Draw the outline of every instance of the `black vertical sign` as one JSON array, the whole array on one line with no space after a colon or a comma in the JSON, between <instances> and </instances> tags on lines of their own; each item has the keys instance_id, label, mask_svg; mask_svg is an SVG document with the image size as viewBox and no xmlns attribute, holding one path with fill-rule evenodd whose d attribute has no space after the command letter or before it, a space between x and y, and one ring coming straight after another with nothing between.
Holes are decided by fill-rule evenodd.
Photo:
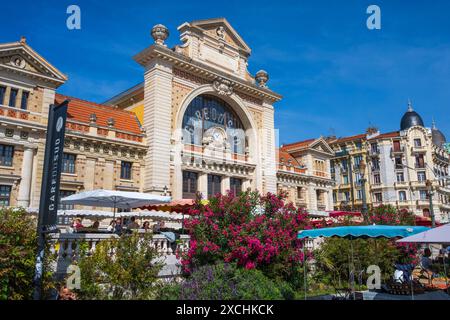
<instances>
[{"instance_id":1,"label":"black vertical sign","mask_svg":"<svg viewBox=\"0 0 450 320\"><path fill-rule=\"evenodd\" d=\"M45 152L41 190L39 212L38 231L45 232L49 232L56 231L57 214L59 198L59 191L64 142L65 128L67 114L68 100L67 100L58 105L51 105L49 112L47 131Z\"/></svg>"}]
</instances>

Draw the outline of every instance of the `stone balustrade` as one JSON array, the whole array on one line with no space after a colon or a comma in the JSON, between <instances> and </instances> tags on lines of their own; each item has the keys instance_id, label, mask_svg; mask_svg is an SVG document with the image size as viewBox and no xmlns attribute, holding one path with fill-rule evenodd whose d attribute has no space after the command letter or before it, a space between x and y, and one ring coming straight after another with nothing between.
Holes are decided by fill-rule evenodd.
<instances>
[{"instance_id":1,"label":"stone balustrade","mask_svg":"<svg viewBox=\"0 0 450 320\"><path fill-rule=\"evenodd\" d=\"M93 253L97 245L101 242L119 238L116 234L102 233L62 233L51 235L50 242L50 252L56 256L54 270L57 278L62 279L66 275L68 266L79 259L80 255L80 250L81 244L88 252ZM152 242L154 246L160 254L165 265L161 271L161 276L167 276L179 274L179 261L176 256L176 252L180 251L184 252L188 250L190 237L187 235L181 235L179 240L175 244L171 244L164 235L155 234Z\"/></svg>"}]
</instances>

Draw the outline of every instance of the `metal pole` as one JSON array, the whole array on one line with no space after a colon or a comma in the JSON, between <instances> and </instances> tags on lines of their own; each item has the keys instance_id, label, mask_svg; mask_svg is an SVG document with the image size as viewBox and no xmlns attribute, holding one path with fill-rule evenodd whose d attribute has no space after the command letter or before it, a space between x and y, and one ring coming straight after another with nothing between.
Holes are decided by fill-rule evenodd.
<instances>
[{"instance_id":1,"label":"metal pole","mask_svg":"<svg viewBox=\"0 0 450 320\"><path fill-rule=\"evenodd\" d=\"M429 191L429 197L430 211L432 226L432 228L435 228L435 218L433 206L433 191Z\"/></svg>"},{"instance_id":2,"label":"metal pole","mask_svg":"<svg viewBox=\"0 0 450 320\"><path fill-rule=\"evenodd\" d=\"M366 180L363 175L361 180L362 190L362 214L364 219L367 219L367 223L368 221L368 217L366 217L367 211L367 202L365 188L365 184Z\"/></svg>"},{"instance_id":3,"label":"metal pole","mask_svg":"<svg viewBox=\"0 0 450 320\"><path fill-rule=\"evenodd\" d=\"M306 262L306 249L305 251L306 245L306 237L303 241L303 259L304 277L304 300L307 300L307 280L306 275L307 277Z\"/></svg>"},{"instance_id":4,"label":"metal pole","mask_svg":"<svg viewBox=\"0 0 450 320\"><path fill-rule=\"evenodd\" d=\"M38 235L38 245L36 261L35 270L35 275L33 281L34 285L33 294L33 300L41 300L42 283L44 270L45 240L45 234L39 224L37 231Z\"/></svg>"}]
</instances>

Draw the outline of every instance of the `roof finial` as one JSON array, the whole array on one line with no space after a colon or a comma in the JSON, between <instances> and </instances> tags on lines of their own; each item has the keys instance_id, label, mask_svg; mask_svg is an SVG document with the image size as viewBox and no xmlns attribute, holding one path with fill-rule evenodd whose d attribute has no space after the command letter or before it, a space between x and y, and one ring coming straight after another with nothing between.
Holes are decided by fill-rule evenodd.
<instances>
[{"instance_id":1,"label":"roof finial","mask_svg":"<svg viewBox=\"0 0 450 320\"><path fill-rule=\"evenodd\" d=\"M20 43L26 43L26 37L25 36L21 36Z\"/></svg>"},{"instance_id":2,"label":"roof finial","mask_svg":"<svg viewBox=\"0 0 450 320\"><path fill-rule=\"evenodd\" d=\"M412 112L413 110L411 99L408 99L408 112Z\"/></svg>"},{"instance_id":3,"label":"roof finial","mask_svg":"<svg viewBox=\"0 0 450 320\"><path fill-rule=\"evenodd\" d=\"M435 130L437 129L436 126L435 120L433 116L432 119L432 129Z\"/></svg>"}]
</instances>

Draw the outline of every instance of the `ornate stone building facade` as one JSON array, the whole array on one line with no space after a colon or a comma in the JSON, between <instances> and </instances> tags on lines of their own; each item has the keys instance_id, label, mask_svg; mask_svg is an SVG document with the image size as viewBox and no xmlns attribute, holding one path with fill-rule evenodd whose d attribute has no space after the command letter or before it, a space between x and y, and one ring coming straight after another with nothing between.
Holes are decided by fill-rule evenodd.
<instances>
[{"instance_id":1,"label":"ornate stone building facade","mask_svg":"<svg viewBox=\"0 0 450 320\"><path fill-rule=\"evenodd\" d=\"M317 211L326 211L333 210L333 201L332 194L334 182L331 178L330 171L330 159L335 155L328 143L322 138L302 141L281 146L277 151L278 155L278 169L277 174L278 186L278 190L288 193L288 199L298 207L302 207L308 209L311 214Z\"/></svg>"},{"instance_id":2,"label":"ornate stone building facade","mask_svg":"<svg viewBox=\"0 0 450 320\"><path fill-rule=\"evenodd\" d=\"M409 105L408 110L401 119L400 130L383 134L371 127L366 133L349 137L328 140L335 152L335 156L332 161L332 175L336 183L333 196L336 209L353 209L360 210L362 206L362 188L364 184L367 201L368 205L390 204L396 207L408 209L421 216L430 217L430 194L432 201L432 210L437 220L444 222L449 221L450 205L449 173L450 157L449 152L445 148L445 137L436 127L434 123L431 128L425 127L423 120ZM362 159L366 165L360 166ZM362 184L362 179L368 182Z\"/></svg>"},{"instance_id":3,"label":"ornate stone building facade","mask_svg":"<svg viewBox=\"0 0 450 320\"><path fill-rule=\"evenodd\" d=\"M165 41L170 33L162 24L151 29L155 43L134 56L134 60L144 68L144 82L108 100L106 104L135 112L138 116L147 135L143 191L160 194L166 190L176 199L193 197L198 190L206 197L227 190L257 189L263 192L276 191L276 172L274 118L274 103L281 99L280 95L270 90L267 85L268 75L264 70L253 76L246 69L251 50L239 35L224 18L186 22L179 27L181 44L171 49L166 47Z\"/></svg>"},{"instance_id":4,"label":"ornate stone building facade","mask_svg":"<svg viewBox=\"0 0 450 320\"><path fill-rule=\"evenodd\" d=\"M39 204L41 180L45 146L47 117L50 104L58 103L70 98L68 114L61 183L60 187L62 196L83 190L90 190L100 188L130 190L140 190L142 181L141 175L146 151L145 138L138 121L133 113L65 96L55 93L56 89L67 80L67 77L51 65L37 53L23 39L19 42L0 44L0 206L7 205L37 208Z\"/></svg>"},{"instance_id":5,"label":"ornate stone building facade","mask_svg":"<svg viewBox=\"0 0 450 320\"><path fill-rule=\"evenodd\" d=\"M133 57L143 70L143 82L100 104L56 93L57 88L68 80L65 76L31 48L23 38L20 42L0 44L0 205L38 208L45 144L45 134L49 105L69 99L68 115L61 182L61 197L75 192L100 188L136 191L171 195L173 199L192 198L200 191L204 197L228 190L238 192L249 188L263 192L276 192L287 185L297 185L309 194L303 202L291 197L297 205L315 209L331 209L329 185L328 160L330 149L322 138L304 148L284 147L282 151L305 164L304 168L294 168L279 159L275 146L274 117L274 104L282 97L268 88L268 73L262 70L253 75L246 69L251 50L241 37L224 18L183 23L178 29L181 35L180 44L170 49L165 42L170 30L158 24L151 31L154 43ZM325 165L319 168L314 161L316 157L324 159Z\"/></svg>"}]
</instances>

